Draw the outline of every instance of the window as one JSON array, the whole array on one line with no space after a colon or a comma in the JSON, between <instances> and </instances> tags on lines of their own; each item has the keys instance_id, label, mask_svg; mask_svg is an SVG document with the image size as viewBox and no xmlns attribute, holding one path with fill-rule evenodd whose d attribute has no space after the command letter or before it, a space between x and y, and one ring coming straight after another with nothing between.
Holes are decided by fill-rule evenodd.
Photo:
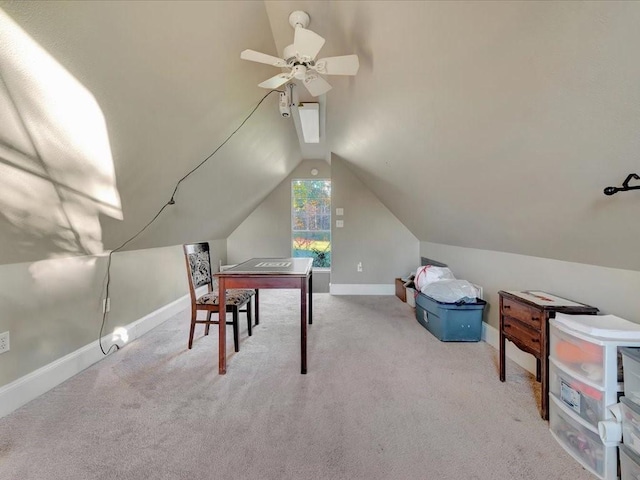
<instances>
[{"instance_id":1,"label":"window","mask_svg":"<svg viewBox=\"0 0 640 480\"><path fill-rule=\"evenodd\" d=\"M313 267L330 268L331 262L331 180L292 180L292 257L313 257Z\"/></svg>"}]
</instances>

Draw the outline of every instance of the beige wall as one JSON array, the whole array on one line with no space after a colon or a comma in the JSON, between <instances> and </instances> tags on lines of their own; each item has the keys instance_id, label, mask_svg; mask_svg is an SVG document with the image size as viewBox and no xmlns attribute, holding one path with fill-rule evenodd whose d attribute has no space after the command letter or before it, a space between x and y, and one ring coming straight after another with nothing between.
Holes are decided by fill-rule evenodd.
<instances>
[{"instance_id":1,"label":"beige wall","mask_svg":"<svg viewBox=\"0 0 640 480\"><path fill-rule=\"evenodd\" d=\"M640 291L640 272L636 271L610 268L507 253L450 246L426 242L420 242L421 255L446 263L452 270L457 278L466 279L483 287L485 300L489 303L488 315L484 318L492 327L498 328L499 290L524 290L535 289L545 291L579 302L598 307L604 314L612 314L640 324L640 303L637 298Z\"/></svg>"},{"instance_id":2,"label":"beige wall","mask_svg":"<svg viewBox=\"0 0 640 480\"><path fill-rule=\"evenodd\" d=\"M331 284L394 284L394 278L405 276L419 265L419 241L380 201L349 168L346 161L333 154L331 163L332 175L332 192L333 222L332 227L333 259ZM335 208L344 208L343 218L335 216ZM345 225L337 229L335 221L341 218ZM358 272L356 266L362 262L363 272Z\"/></svg>"},{"instance_id":3,"label":"beige wall","mask_svg":"<svg viewBox=\"0 0 640 480\"><path fill-rule=\"evenodd\" d=\"M0 332L10 331L10 351L0 356L0 386L5 385L97 340L102 320L102 303L107 257L86 256L63 258L0 266ZM119 326L127 325L187 294L187 279L181 245L113 254L110 286L111 310L102 335L107 335ZM213 262L216 266L219 259L226 261L226 241L210 241Z\"/></svg>"},{"instance_id":4,"label":"beige wall","mask_svg":"<svg viewBox=\"0 0 640 480\"><path fill-rule=\"evenodd\" d=\"M228 238L227 249L229 263L235 263L257 256L287 257L291 255L291 180L298 178L332 178L332 263L330 280L331 284L393 284L395 277L406 275L419 265L419 242L399 221L366 187L349 169L341 159L334 156L331 165L323 161L313 160L303 161ZM325 273L317 272L314 276L314 291L329 291L328 279ZM338 218L335 214L335 207L344 208L344 216ZM334 228L337 219L344 219L344 228ZM363 263L363 273L355 272L358 261ZM317 177L312 177L310 172L313 167L319 170Z\"/></svg>"}]
</instances>

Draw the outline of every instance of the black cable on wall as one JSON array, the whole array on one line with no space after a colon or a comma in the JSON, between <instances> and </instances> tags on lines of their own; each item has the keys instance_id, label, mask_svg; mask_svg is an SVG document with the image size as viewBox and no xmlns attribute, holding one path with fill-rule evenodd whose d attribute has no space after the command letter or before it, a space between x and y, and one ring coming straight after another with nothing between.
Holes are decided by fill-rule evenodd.
<instances>
[{"instance_id":1,"label":"black cable on wall","mask_svg":"<svg viewBox=\"0 0 640 480\"><path fill-rule=\"evenodd\" d=\"M148 223L134 235L119 246L109 252L107 266L105 293L105 299L109 298L111 278L111 271L112 255L123 248L143 233L149 226L155 222L166 208L176 203L176 195L180 184L207 162L242 128L268 96L275 92L282 93L278 90L271 90L261 98L261 99L233 132L212 152L184 176L178 180L169 200L164 204ZM103 315L99 335L99 345L103 355L108 355L113 349L118 350L120 347L115 343L105 351L102 342L102 336L108 315L107 308L103 308Z\"/></svg>"}]
</instances>

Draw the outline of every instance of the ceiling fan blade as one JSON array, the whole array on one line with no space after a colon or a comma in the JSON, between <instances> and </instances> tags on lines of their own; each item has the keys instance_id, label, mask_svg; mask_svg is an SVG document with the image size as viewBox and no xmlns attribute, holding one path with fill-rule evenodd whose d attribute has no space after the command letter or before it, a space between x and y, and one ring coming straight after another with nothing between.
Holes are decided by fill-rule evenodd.
<instances>
[{"instance_id":1,"label":"ceiling fan blade","mask_svg":"<svg viewBox=\"0 0 640 480\"><path fill-rule=\"evenodd\" d=\"M308 74L303 81L304 85L312 96L319 96L329 91L332 87L328 82L318 75Z\"/></svg>"},{"instance_id":2,"label":"ceiling fan blade","mask_svg":"<svg viewBox=\"0 0 640 480\"><path fill-rule=\"evenodd\" d=\"M300 60L307 60L307 61L315 59L325 42L325 39L314 32L298 26L295 30L294 43L293 42L294 48L298 54Z\"/></svg>"},{"instance_id":3,"label":"ceiling fan blade","mask_svg":"<svg viewBox=\"0 0 640 480\"><path fill-rule=\"evenodd\" d=\"M258 86L264 88L273 89L277 88L285 83L291 79L291 75L286 73L282 73L275 76L259 84Z\"/></svg>"},{"instance_id":4,"label":"ceiling fan blade","mask_svg":"<svg viewBox=\"0 0 640 480\"><path fill-rule=\"evenodd\" d=\"M280 58L248 49L241 52L241 59L262 63L278 67L287 67L286 61Z\"/></svg>"},{"instance_id":5,"label":"ceiling fan blade","mask_svg":"<svg viewBox=\"0 0 640 480\"><path fill-rule=\"evenodd\" d=\"M329 57L318 60L313 68L320 73L332 75L356 75L359 68L359 63L358 56L354 54L342 56Z\"/></svg>"}]
</instances>

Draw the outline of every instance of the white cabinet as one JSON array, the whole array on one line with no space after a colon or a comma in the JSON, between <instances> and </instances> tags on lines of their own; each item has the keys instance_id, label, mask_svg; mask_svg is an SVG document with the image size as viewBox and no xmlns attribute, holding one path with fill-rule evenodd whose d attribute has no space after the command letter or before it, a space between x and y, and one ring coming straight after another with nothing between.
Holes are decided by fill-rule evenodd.
<instances>
[{"instance_id":1,"label":"white cabinet","mask_svg":"<svg viewBox=\"0 0 640 480\"><path fill-rule=\"evenodd\" d=\"M617 480L618 464L617 447L608 447L603 444L598 433L598 422L613 417L608 407L616 404L623 393L622 363L618 347L631 346L640 346L640 325L612 315L567 315L559 313L550 322L550 342L549 355L550 373L549 382L550 430L558 442L582 465L603 480Z\"/></svg>"}]
</instances>

